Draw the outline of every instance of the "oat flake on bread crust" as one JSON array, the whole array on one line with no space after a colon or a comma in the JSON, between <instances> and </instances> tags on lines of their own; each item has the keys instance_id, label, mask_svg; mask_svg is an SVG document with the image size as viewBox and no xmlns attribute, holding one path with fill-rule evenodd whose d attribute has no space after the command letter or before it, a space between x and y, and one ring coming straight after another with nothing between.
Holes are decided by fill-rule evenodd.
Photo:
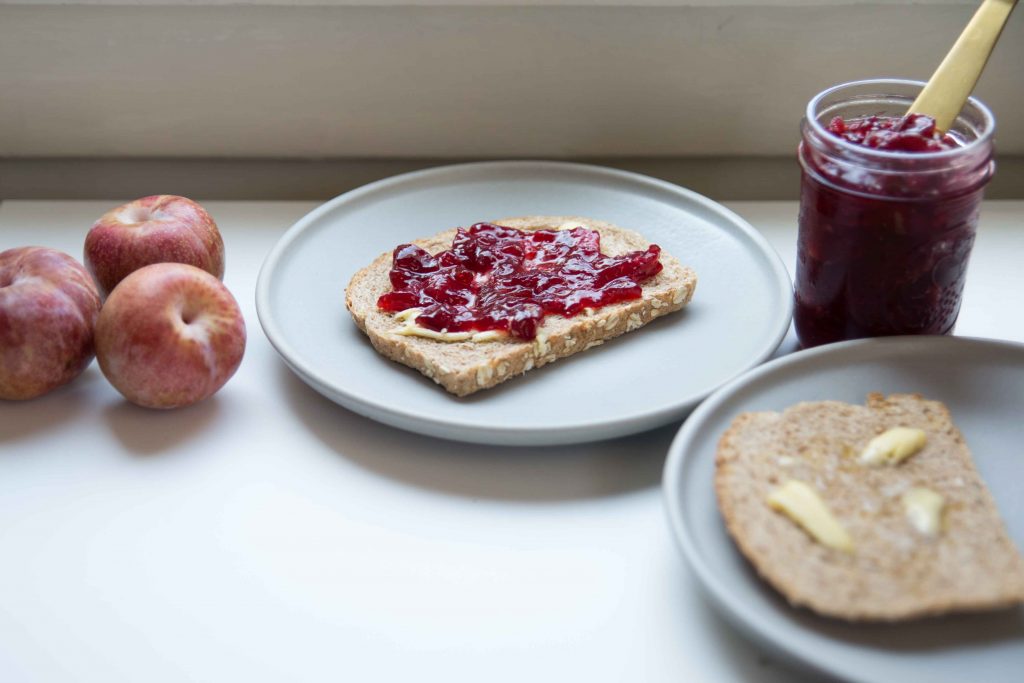
<instances>
[{"instance_id":1,"label":"oat flake on bread crust","mask_svg":"<svg viewBox=\"0 0 1024 683\"><path fill-rule=\"evenodd\" d=\"M570 318L554 315L545 316L535 340L507 339L483 343L470 341L446 342L395 334L402 325L392 314L377 309L377 298L392 288L388 277L393 254L389 251L355 274L346 289L346 306L359 328L366 333L375 349L386 357L415 369L456 395L463 396L488 388L561 358L575 354L642 326L656 318L681 309L691 300L696 284L696 274L671 255L661 252L662 271L642 284L643 296L639 299L610 305ZM647 248L650 243L637 233L600 220L571 216L527 216L492 221L497 224L522 230L559 229L569 222L600 232L602 253L615 255ZM433 254L450 247L455 233L454 229L412 242Z\"/></svg>"},{"instance_id":2,"label":"oat flake on bread crust","mask_svg":"<svg viewBox=\"0 0 1024 683\"><path fill-rule=\"evenodd\" d=\"M1024 602L1024 561L1004 528L993 499L974 466L970 452L945 405L914 395L869 395L866 407L834 401L800 403L781 412L745 413L737 417L719 441L714 482L720 509L730 534L761 576L795 605L807 607L823 615L845 619L893 621L952 612L995 609ZM770 492L788 478L804 481L812 485L853 538L855 553L842 553L822 546L789 519L769 508L765 501ZM896 466L869 467L858 462L859 451L876 435L895 426L919 427L928 434L924 449ZM911 487L928 487L945 499L941 533L931 539L915 530L906 517L900 498Z\"/></svg>"}]
</instances>

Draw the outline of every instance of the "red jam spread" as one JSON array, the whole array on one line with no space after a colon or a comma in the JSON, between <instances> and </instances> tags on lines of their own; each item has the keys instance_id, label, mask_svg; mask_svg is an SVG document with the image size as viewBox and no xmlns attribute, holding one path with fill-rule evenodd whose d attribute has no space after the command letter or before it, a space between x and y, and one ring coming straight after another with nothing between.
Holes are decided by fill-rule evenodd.
<instances>
[{"instance_id":1,"label":"red jam spread","mask_svg":"<svg viewBox=\"0 0 1024 683\"><path fill-rule=\"evenodd\" d=\"M959 146L956 140L948 134L940 134L936 129L936 123L934 119L926 115L912 113L902 117L871 116L846 120L840 117L833 118L829 124L828 129L832 134L854 144L885 151L909 152L914 153L942 151L955 148Z\"/></svg>"},{"instance_id":2,"label":"red jam spread","mask_svg":"<svg viewBox=\"0 0 1024 683\"><path fill-rule=\"evenodd\" d=\"M437 332L503 331L516 338L533 339L544 316L552 313L572 318L586 308L595 308L642 297L641 283L662 270L658 246L617 256L604 256L600 251L600 233L580 227L570 229L526 231L480 222L467 229L458 229L451 248L433 256L416 245L402 244L394 250L390 280L394 290L379 297L378 308L395 313L412 308L422 309L415 319L415 324Z\"/></svg>"},{"instance_id":3,"label":"red jam spread","mask_svg":"<svg viewBox=\"0 0 1024 683\"><path fill-rule=\"evenodd\" d=\"M847 339L906 334L950 334L957 318L978 217L984 179L979 182L974 170L936 170L919 155L963 146L949 135L938 135L930 118L911 114L905 117L868 117L849 120L835 119L827 126L830 133L861 146L899 152L881 166L868 167L820 153L805 141L799 150L804 167L801 192L794 320L801 343L806 347Z\"/></svg>"}]
</instances>

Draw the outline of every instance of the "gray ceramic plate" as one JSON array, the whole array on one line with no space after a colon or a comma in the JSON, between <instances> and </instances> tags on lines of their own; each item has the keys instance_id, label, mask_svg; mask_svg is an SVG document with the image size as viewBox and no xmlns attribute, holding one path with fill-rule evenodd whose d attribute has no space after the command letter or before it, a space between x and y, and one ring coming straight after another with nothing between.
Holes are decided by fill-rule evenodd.
<instances>
[{"instance_id":1,"label":"gray ceramic plate","mask_svg":"<svg viewBox=\"0 0 1024 683\"><path fill-rule=\"evenodd\" d=\"M1018 681L1024 673L1024 611L1016 609L987 614L947 617L895 625L852 625L822 618L792 608L756 576L733 545L720 518L712 486L716 441L737 413L754 410L780 410L799 401L833 399L862 404L868 392L914 392L946 402L963 434L1019 548L1024 548L1024 497L1020 497L1024 464L1024 344L945 337L919 337L857 341L823 347L774 360L723 387L693 412L672 444L664 475L664 493L669 520L686 559L711 598L735 624L763 643L816 669L853 681L891 682Z\"/></svg>"},{"instance_id":2,"label":"gray ceramic plate","mask_svg":"<svg viewBox=\"0 0 1024 683\"><path fill-rule=\"evenodd\" d=\"M347 408L381 422L438 437L495 444L538 445L597 440L646 430L681 418L716 387L768 358L786 334L791 316L791 284L784 267L764 238L736 215L713 201L671 184L635 174L590 166L549 162L495 162L448 166L380 181L335 198L304 217L287 232L266 259L257 285L257 308L265 333L288 365L310 386ZM606 344L464 399L455 398L415 371L380 357L352 322L344 308L343 291L352 275L379 255L404 242L456 226L524 214L582 215L606 220L637 230L696 270L699 280L693 302L687 309Z\"/></svg>"}]
</instances>

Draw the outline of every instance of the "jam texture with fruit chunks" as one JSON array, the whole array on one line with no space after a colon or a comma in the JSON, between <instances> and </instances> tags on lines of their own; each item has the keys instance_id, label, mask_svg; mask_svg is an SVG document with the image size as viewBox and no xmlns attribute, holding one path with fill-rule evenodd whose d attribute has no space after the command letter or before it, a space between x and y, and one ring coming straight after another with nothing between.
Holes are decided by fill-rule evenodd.
<instances>
[{"instance_id":1,"label":"jam texture with fruit chunks","mask_svg":"<svg viewBox=\"0 0 1024 683\"><path fill-rule=\"evenodd\" d=\"M653 244L646 249L611 257L600 252L600 233L579 226L571 229L525 231L487 223L477 223L466 229L458 228L451 248L434 255L412 244L399 245L393 252L393 264L389 275L393 290L381 296L377 305L382 311L397 312L413 308L420 309L415 324L437 332L502 331L517 339L534 339L545 315L555 314L571 318L587 308L596 309L610 304L642 298L641 283L662 271L659 246Z\"/></svg>"},{"instance_id":2,"label":"jam texture with fruit chunks","mask_svg":"<svg viewBox=\"0 0 1024 683\"><path fill-rule=\"evenodd\" d=\"M859 145L885 151L908 152L914 153L943 151L959 147L957 142L951 135L937 132L935 120L926 115L912 113L902 117L872 116L845 120L841 117L834 117L829 124L828 129L830 133L847 141Z\"/></svg>"}]
</instances>

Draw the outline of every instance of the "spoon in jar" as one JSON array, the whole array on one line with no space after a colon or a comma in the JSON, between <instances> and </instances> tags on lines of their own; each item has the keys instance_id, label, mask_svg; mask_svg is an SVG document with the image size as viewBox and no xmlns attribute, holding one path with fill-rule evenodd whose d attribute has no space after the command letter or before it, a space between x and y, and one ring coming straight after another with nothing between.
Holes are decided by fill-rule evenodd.
<instances>
[{"instance_id":1,"label":"spoon in jar","mask_svg":"<svg viewBox=\"0 0 1024 683\"><path fill-rule=\"evenodd\" d=\"M935 119L937 131L944 133L950 128L974 88L1008 18L1018 0L985 0L981 5L906 114L923 114Z\"/></svg>"}]
</instances>

